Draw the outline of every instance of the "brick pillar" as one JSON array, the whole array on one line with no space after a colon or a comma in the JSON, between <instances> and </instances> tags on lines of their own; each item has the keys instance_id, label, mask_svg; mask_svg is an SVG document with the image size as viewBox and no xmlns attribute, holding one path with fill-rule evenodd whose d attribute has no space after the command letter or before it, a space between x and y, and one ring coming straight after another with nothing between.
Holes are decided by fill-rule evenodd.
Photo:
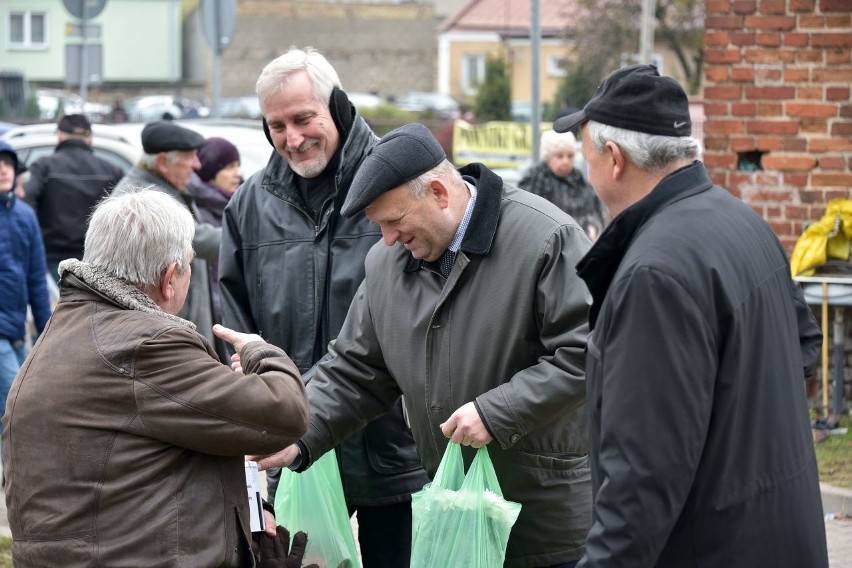
<instances>
[{"instance_id":1,"label":"brick pillar","mask_svg":"<svg viewBox=\"0 0 852 568\"><path fill-rule=\"evenodd\" d=\"M852 0L706 0L705 30L705 162L715 182L747 202L770 223L789 253L807 221L821 218L828 200L852 195Z\"/></svg>"}]
</instances>

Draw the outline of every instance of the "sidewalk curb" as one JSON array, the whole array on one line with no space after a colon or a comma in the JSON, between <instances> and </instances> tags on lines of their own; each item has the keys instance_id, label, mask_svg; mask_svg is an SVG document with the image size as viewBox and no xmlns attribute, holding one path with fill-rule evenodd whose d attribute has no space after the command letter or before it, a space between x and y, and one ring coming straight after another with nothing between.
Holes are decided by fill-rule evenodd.
<instances>
[{"instance_id":1,"label":"sidewalk curb","mask_svg":"<svg viewBox=\"0 0 852 568\"><path fill-rule=\"evenodd\" d=\"M826 514L835 513L841 513L848 516L852 515L852 490L837 487L824 483L820 483L820 488L822 497L823 509Z\"/></svg>"}]
</instances>

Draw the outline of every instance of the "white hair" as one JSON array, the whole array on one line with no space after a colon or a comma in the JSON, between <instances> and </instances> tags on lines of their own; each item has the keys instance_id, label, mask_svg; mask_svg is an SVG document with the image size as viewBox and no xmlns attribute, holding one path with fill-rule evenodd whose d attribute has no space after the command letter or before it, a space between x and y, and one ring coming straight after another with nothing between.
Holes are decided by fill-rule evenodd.
<instances>
[{"instance_id":1,"label":"white hair","mask_svg":"<svg viewBox=\"0 0 852 568\"><path fill-rule=\"evenodd\" d=\"M428 191L429 182L435 178L450 179L455 179L459 184L463 182L461 175L453 165L446 159L433 168L406 183L413 197L420 199L426 196Z\"/></svg>"},{"instance_id":2,"label":"white hair","mask_svg":"<svg viewBox=\"0 0 852 568\"><path fill-rule=\"evenodd\" d=\"M686 136L680 137L653 135L620 128L589 121L587 125L588 137L598 152L602 152L608 140L618 145L630 162L644 170L652 172L664 170L672 164L682 160L699 160L703 152L701 142L694 138Z\"/></svg>"},{"instance_id":3,"label":"white hair","mask_svg":"<svg viewBox=\"0 0 852 568\"><path fill-rule=\"evenodd\" d=\"M300 49L292 46L286 53L273 60L264 67L256 83L256 92L261 104L279 91L289 81L291 76L300 71L305 71L312 81L314 98L327 106L334 87L342 88L340 80L336 71L320 52L311 47Z\"/></svg>"},{"instance_id":4,"label":"white hair","mask_svg":"<svg viewBox=\"0 0 852 568\"><path fill-rule=\"evenodd\" d=\"M177 272L182 274L187 268L193 253L192 241L195 233L195 226L191 213L182 203L162 192L147 188L131 188L124 192L114 194L100 201L90 219L85 238L83 261L99 268L114 276L140 287L159 285L161 277L172 262L177 262Z\"/></svg>"},{"instance_id":5,"label":"white hair","mask_svg":"<svg viewBox=\"0 0 852 568\"><path fill-rule=\"evenodd\" d=\"M562 133L558 133L552 130L547 130L541 134L540 145L541 155L545 161L557 152L565 152L574 153L576 150L576 139L573 133L569 132Z\"/></svg>"},{"instance_id":6,"label":"white hair","mask_svg":"<svg viewBox=\"0 0 852 568\"><path fill-rule=\"evenodd\" d=\"M155 171L158 155L158 153L151 154L145 153L140 158L139 163L148 170ZM166 161L171 164L176 163L181 160L183 151L179 150L173 150L165 152Z\"/></svg>"}]
</instances>

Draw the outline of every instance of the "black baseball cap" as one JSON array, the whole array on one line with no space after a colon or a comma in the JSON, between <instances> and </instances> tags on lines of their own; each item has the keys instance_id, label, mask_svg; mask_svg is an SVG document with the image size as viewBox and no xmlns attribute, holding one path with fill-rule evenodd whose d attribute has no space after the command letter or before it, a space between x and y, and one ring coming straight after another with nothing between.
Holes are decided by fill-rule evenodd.
<instances>
[{"instance_id":1,"label":"black baseball cap","mask_svg":"<svg viewBox=\"0 0 852 568\"><path fill-rule=\"evenodd\" d=\"M598 87L595 94L582 110L556 120L552 128L557 132L570 131L589 120L623 129L655 135L676 137L691 136L691 125L687 95L678 82L669 77L661 76L654 65L636 65L619 69L609 74Z\"/></svg>"}]
</instances>

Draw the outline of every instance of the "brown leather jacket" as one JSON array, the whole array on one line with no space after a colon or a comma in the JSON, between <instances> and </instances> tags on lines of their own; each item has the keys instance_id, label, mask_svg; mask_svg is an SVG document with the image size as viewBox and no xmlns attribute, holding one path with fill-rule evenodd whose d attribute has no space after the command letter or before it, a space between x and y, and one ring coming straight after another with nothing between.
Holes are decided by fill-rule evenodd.
<instances>
[{"instance_id":1,"label":"brown leather jacket","mask_svg":"<svg viewBox=\"0 0 852 568\"><path fill-rule=\"evenodd\" d=\"M251 566L249 516L243 463L245 454L268 454L292 443L307 429L308 407L298 370L283 350L261 342L248 343L240 353L246 376L238 375L219 362L213 349L186 321L162 312L140 292L116 279L92 273L92 267L79 262L74 273L66 272L57 310L14 382L3 421L3 455L6 477L6 499L13 540L13 555L16 568L60 566L231 567Z\"/></svg>"}]
</instances>

